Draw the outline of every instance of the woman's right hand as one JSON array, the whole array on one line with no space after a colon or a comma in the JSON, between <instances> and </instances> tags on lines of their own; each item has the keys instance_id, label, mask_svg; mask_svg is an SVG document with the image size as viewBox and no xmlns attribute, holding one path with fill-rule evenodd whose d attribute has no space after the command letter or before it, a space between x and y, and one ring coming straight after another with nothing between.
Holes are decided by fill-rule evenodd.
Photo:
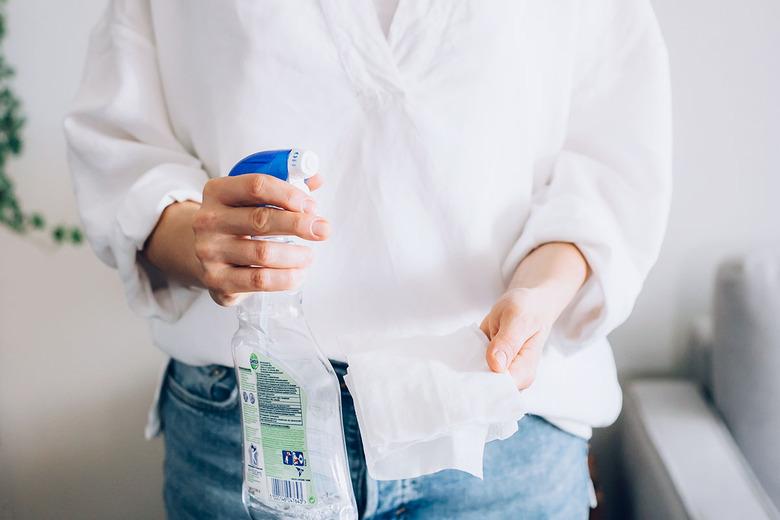
<instances>
[{"instance_id":1,"label":"woman's right hand","mask_svg":"<svg viewBox=\"0 0 780 520\"><path fill-rule=\"evenodd\" d=\"M316 214L316 202L307 194L288 183L267 175L250 174L209 180L204 189L202 205L187 202L170 205L161 217L145 248L146 255L150 262L167 274L189 283L195 283L208 289L213 299L220 305L233 305L241 294L258 291L279 291L297 288L302 283L305 270L312 262L312 250L306 246L269 241L251 240L249 236L297 236L305 240L320 241L327 239L330 232L330 223ZM312 191L321 185L321 177L317 175L306 181ZM262 204L276 207L257 207Z\"/></svg>"}]
</instances>

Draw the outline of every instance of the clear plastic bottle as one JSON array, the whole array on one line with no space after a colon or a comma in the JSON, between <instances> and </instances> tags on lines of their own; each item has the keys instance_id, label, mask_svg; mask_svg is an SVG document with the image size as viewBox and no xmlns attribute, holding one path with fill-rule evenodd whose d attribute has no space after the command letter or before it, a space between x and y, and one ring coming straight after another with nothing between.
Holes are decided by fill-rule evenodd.
<instances>
[{"instance_id":1,"label":"clear plastic bottle","mask_svg":"<svg viewBox=\"0 0 780 520\"><path fill-rule=\"evenodd\" d=\"M358 516L348 467L341 414L340 386L333 368L317 346L303 314L301 292L293 292L259 292L248 295L238 306L239 328L233 339L232 347L241 400L244 468L243 500L250 517L256 519L327 519L354 520ZM250 173L244 160L230 172ZM265 154L293 153L297 150L264 153ZM256 162L259 154L247 158ZM255 168L254 173L267 173Z\"/></svg>"}]
</instances>

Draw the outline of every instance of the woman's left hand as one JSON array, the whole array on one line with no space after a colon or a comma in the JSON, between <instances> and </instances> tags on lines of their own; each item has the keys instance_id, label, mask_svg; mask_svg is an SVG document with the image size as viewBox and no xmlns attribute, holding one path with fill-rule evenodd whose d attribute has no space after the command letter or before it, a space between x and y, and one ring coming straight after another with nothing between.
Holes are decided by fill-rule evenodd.
<instances>
[{"instance_id":1,"label":"woman's left hand","mask_svg":"<svg viewBox=\"0 0 780 520\"><path fill-rule=\"evenodd\" d=\"M488 364L493 371L500 372L508 370L514 379L519 389L525 389L533 383L544 346L557 315L556 306L542 288L515 288L507 291L499 300L484 319L480 327L490 340L487 353Z\"/></svg>"},{"instance_id":2,"label":"woman's left hand","mask_svg":"<svg viewBox=\"0 0 780 520\"><path fill-rule=\"evenodd\" d=\"M534 382L545 344L555 322L587 278L589 269L586 260L574 245L567 243L548 243L537 248L520 263L508 290L498 301L484 319L480 327L490 341L486 355L489 367L495 372L509 371L520 390L527 388Z\"/></svg>"}]
</instances>

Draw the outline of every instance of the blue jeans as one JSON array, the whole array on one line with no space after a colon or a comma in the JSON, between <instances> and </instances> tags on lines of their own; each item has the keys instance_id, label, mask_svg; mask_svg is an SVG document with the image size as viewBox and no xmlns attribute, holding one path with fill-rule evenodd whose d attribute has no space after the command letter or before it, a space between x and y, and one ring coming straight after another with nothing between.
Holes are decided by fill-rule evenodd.
<instances>
[{"instance_id":1,"label":"blue jeans","mask_svg":"<svg viewBox=\"0 0 780 520\"><path fill-rule=\"evenodd\" d=\"M484 481L462 472L449 470L418 478L396 481L374 481L368 476L352 399L343 383L344 364L333 363L342 384L343 417L351 476L361 518L374 520L383 519L561 519L572 520L587 519L589 510L589 478L586 459L588 447L585 440L564 432L538 416L526 416L520 421L518 433L503 441L495 441L485 446ZM172 360L161 399L161 414L165 436L164 497L169 519L247 519L241 497L242 463L240 409L233 368L219 366L193 367Z\"/></svg>"}]
</instances>

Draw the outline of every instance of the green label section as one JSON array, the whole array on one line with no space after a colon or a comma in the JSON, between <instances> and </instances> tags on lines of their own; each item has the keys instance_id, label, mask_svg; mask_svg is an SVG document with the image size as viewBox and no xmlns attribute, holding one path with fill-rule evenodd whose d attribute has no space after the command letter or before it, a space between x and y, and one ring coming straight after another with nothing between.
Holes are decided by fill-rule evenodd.
<instances>
[{"instance_id":1,"label":"green label section","mask_svg":"<svg viewBox=\"0 0 780 520\"><path fill-rule=\"evenodd\" d=\"M259 416L265 471L269 481L268 486L270 497L275 500L303 504L316 504L316 496L307 447L305 431L306 421L306 395L294 379L270 359L259 355L259 361L256 373L256 383L258 398Z\"/></svg>"},{"instance_id":2,"label":"green label section","mask_svg":"<svg viewBox=\"0 0 780 520\"><path fill-rule=\"evenodd\" d=\"M262 448L261 427L259 417L259 409L257 405L257 383L256 378L252 370L239 366L239 390L241 394L241 400L242 422L244 430L245 468L245 478L252 494L261 493L265 486L263 466L264 462L261 453Z\"/></svg>"},{"instance_id":3,"label":"green label section","mask_svg":"<svg viewBox=\"0 0 780 520\"><path fill-rule=\"evenodd\" d=\"M257 384L261 396L260 421L263 426L295 426L304 427L304 413L303 392L285 372L278 368L270 361L265 360L260 362L257 374Z\"/></svg>"}]
</instances>

